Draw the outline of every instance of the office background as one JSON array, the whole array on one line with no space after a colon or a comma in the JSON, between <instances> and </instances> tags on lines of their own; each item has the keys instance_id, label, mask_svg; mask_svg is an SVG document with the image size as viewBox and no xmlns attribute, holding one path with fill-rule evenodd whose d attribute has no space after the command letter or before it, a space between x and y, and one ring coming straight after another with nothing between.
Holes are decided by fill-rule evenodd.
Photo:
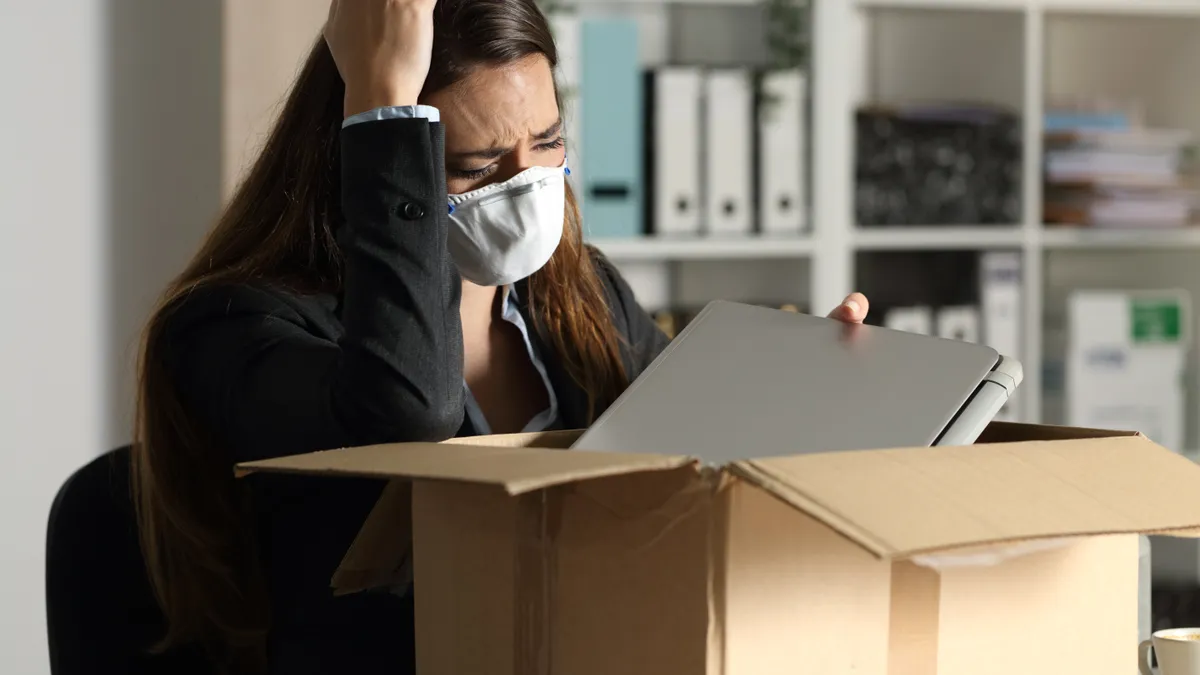
<instances>
[{"instance_id":1,"label":"office background","mask_svg":"<svg viewBox=\"0 0 1200 675\"><path fill-rule=\"evenodd\" d=\"M984 340L990 269L1016 321L1007 332L1029 375L1011 416L1032 421L1071 422L1066 372L1072 355L1072 296L1085 289L1179 291L1184 310L1200 290L1200 230L1172 222L1107 222L1075 227L1047 226L1044 122L1052 112L1129 112L1145 128L1200 132L1200 91L1193 78L1200 61L1200 3L1193 0L816 0L802 4L792 43L764 40L782 6L773 0L581 0L576 12L558 2L548 6L560 28L578 37L572 73L587 73L587 21L637 40L636 69L675 66L701 73L776 65L781 49L804 76L804 224L791 234L733 234L646 238L651 218L636 231L592 237L626 272L643 303L674 328L707 299L721 297L814 311L826 310L854 287L877 299L875 319L932 331L944 310L964 307ZM71 470L129 438L132 362L138 330L162 286L194 249L250 152L327 8L326 0L167 2L160 0L75 0L65 3L0 0L4 94L0 112L0 199L7 237L0 249L0 383L0 664L7 673L46 673L41 563L47 510L55 491ZM997 154L1015 165L1017 209L1010 219L935 222L865 209L860 187L879 176L863 174L861 154L873 114L894 115L898 105L915 101L950 103L1004 111L1016 120L1016 137ZM1150 400L1171 389L1182 413L1173 449L1186 453L1200 446L1196 350L1185 344L1180 362L1157 363L1130 393ZM1185 551L1175 556L1184 577L1198 568ZM577 151L581 182L589 180L585 143ZM1195 320L1188 309L1179 334L1189 339ZM584 138L586 114L571 121Z\"/></svg>"}]
</instances>

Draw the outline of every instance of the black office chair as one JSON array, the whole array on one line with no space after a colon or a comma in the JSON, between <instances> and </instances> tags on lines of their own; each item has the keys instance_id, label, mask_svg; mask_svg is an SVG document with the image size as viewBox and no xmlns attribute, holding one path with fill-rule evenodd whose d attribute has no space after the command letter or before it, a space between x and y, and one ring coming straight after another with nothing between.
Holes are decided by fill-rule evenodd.
<instances>
[{"instance_id":1,"label":"black office chair","mask_svg":"<svg viewBox=\"0 0 1200 675\"><path fill-rule=\"evenodd\" d=\"M46 564L47 621L52 675L87 675L117 673L136 675L210 675L214 670L201 651L179 650L160 655L150 654L150 648L164 633L164 619L149 585L138 540L129 484L130 447L124 447L99 457L76 472L61 487L52 506L48 524Z\"/></svg>"}]
</instances>

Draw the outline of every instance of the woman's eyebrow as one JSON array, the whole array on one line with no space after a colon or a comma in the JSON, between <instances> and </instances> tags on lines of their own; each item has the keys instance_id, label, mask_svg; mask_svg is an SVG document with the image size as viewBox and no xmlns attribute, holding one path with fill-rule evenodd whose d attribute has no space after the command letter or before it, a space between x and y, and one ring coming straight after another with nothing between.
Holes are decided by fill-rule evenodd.
<instances>
[{"instance_id":1,"label":"woman's eyebrow","mask_svg":"<svg viewBox=\"0 0 1200 675\"><path fill-rule=\"evenodd\" d=\"M507 147L493 146L493 147L477 150L451 153L453 157L460 158L470 158L495 159L515 150L513 146Z\"/></svg>"},{"instance_id":2,"label":"woman's eyebrow","mask_svg":"<svg viewBox=\"0 0 1200 675\"><path fill-rule=\"evenodd\" d=\"M458 158L496 159L513 151L516 146L494 146L482 149L451 153L453 157ZM563 122L561 117L549 127L543 131L534 134L533 139L537 141L542 141L550 139L559 134L563 126Z\"/></svg>"},{"instance_id":3,"label":"woman's eyebrow","mask_svg":"<svg viewBox=\"0 0 1200 675\"><path fill-rule=\"evenodd\" d=\"M559 117L554 124L553 124L545 130L534 135L533 138L540 141L547 140L554 137L560 132L563 125L562 117Z\"/></svg>"}]
</instances>

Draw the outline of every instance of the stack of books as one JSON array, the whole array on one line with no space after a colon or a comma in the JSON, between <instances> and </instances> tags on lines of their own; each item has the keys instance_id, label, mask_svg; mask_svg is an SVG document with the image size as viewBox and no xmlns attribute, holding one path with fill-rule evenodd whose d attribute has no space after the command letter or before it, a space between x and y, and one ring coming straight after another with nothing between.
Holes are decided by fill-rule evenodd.
<instances>
[{"instance_id":1,"label":"stack of books","mask_svg":"<svg viewBox=\"0 0 1200 675\"><path fill-rule=\"evenodd\" d=\"M1185 157L1193 140L1191 132L1144 127L1135 115L1097 107L1093 109L1051 109L1045 119L1045 164L1044 219L1047 224L1080 225L1106 228L1183 227L1192 221L1198 195L1189 181Z\"/></svg>"}]
</instances>

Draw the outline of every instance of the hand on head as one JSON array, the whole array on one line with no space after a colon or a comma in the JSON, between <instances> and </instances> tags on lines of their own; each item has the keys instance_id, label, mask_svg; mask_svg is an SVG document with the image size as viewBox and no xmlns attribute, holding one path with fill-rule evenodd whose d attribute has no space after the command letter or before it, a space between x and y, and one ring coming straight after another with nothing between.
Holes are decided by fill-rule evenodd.
<instances>
[{"instance_id":1,"label":"hand on head","mask_svg":"<svg viewBox=\"0 0 1200 675\"><path fill-rule=\"evenodd\" d=\"M347 116L380 107L416 104L429 72L433 41L433 10L437 0L332 0L324 35L345 85L345 112Z\"/></svg>"}]
</instances>

